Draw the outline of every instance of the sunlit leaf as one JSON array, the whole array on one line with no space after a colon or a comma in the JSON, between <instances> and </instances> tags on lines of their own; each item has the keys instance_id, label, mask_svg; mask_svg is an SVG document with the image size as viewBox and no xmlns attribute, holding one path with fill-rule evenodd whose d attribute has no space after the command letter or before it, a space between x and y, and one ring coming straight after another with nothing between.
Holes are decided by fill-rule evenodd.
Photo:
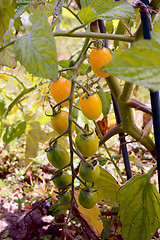
<instances>
[{"instance_id":1,"label":"sunlit leaf","mask_svg":"<svg viewBox=\"0 0 160 240\"><path fill-rule=\"evenodd\" d=\"M78 14L82 21L86 24L87 24L97 19L111 20L116 19L126 19L135 18L135 14L133 9L131 5L125 1L118 1L118 2L110 0L93 0L95 1L90 0L86 1L87 0L81 0L81 4L82 8L79 12Z\"/></svg>"},{"instance_id":2,"label":"sunlit leaf","mask_svg":"<svg viewBox=\"0 0 160 240\"><path fill-rule=\"evenodd\" d=\"M14 123L9 127L6 130L6 131L3 136L3 141L7 144L14 140L16 138L20 138L23 133L25 132L26 126L26 122L22 120L18 120L18 121Z\"/></svg>"},{"instance_id":3,"label":"sunlit leaf","mask_svg":"<svg viewBox=\"0 0 160 240\"><path fill-rule=\"evenodd\" d=\"M75 196L75 197L78 204L78 210L89 225L95 232L96 230L96 232L99 237L103 229L103 224L101 220L99 218L100 212L97 206L96 205L92 208L91 209L87 209L81 206L81 204L79 204L78 197L79 192L77 190Z\"/></svg>"},{"instance_id":4,"label":"sunlit leaf","mask_svg":"<svg viewBox=\"0 0 160 240\"><path fill-rule=\"evenodd\" d=\"M57 79L57 59L55 43L51 28L48 23L47 17L46 16L44 10L39 7L38 7L31 18L31 19L33 26L31 32L21 37L15 42L14 47L16 56L16 60L20 61L21 64L25 67L28 72L34 75L39 77L52 79L56 81Z\"/></svg>"},{"instance_id":5,"label":"sunlit leaf","mask_svg":"<svg viewBox=\"0 0 160 240\"><path fill-rule=\"evenodd\" d=\"M158 33L154 33L153 36L152 40L142 40L136 43L129 49L125 51L121 54L117 56L115 56L111 62L102 69L107 72L117 76L121 79L125 80L125 81L134 83L137 85L142 85L153 90L153 91L157 91L157 89L160 89L160 34Z\"/></svg>"},{"instance_id":6,"label":"sunlit leaf","mask_svg":"<svg viewBox=\"0 0 160 240\"><path fill-rule=\"evenodd\" d=\"M117 198L120 205L120 209L119 213L122 224L122 232L124 239L131 240L139 239L144 240L150 240L152 236L160 226L160 196L156 189L154 185L150 183L150 179L147 173L143 175L136 175L129 180L125 185L121 187L117 195Z\"/></svg>"},{"instance_id":7,"label":"sunlit leaf","mask_svg":"<svg viewBox=\"0 0 160 240\"><path fill-rule=\"evenodd\" d=\"M3 116L4 116L7 109L6 108L6 104L4 95L1 93L0 94L0 118L1 120ZM1 76L0 75L0 77L1 77Z\"/></svg>"},{"instance_id":8,"label":"sunlit leaf","mask_svg":"<svg viewBox=\"0 0 160 240\"><path fill-rule=\"evenodd\" d=\"M118 204L116 200L116 195L119 189L119 186L115 179L112 175L102 168L100 168L100 175L98 179L97 179L95 183L95 188L96 186L98 190L97 193L100 201L101 200L105 200L108 205L111 206L118 206Z\"/></svg>"}]
</instances>

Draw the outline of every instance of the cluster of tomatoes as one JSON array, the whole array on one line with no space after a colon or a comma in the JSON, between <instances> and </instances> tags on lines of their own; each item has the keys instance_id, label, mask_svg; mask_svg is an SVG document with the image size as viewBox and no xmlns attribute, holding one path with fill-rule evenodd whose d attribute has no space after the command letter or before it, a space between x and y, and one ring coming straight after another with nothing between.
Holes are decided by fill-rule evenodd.
<instances>
[{"instance_id":1,"label":"cluster of tomatoes","mask_svg":"<svg viewBox=\"0 0 160 240\"><path fill-rule=\"evenodd\" d=\"M98 166L96 161L87 161L86 159L93 156L97 151L99 147L99 140L94 131L90 132L89 129L84 129L84 131L80 130L75 139L75 144L77 151L81 154L82 158L79 169L79 178L84 185L84 187L80 190L78 198L80 204L85 208L92 208L96 203L98 199L97 193L97 189L94 188L94 183L98 178L100 174L100 167ZM71 186L72 178L64 169L68 166L70 166L70 159L68 151L61 145L56 141L46 150L48 160L54 167L58 169L57 174L53 176L53 181L55 185L59 190L59 201L62 206L62 209L66 209L69 208L71 200L71 195L68 190ZM86 93L86 92L81 95L79 101L81 110L84 116L90 120L95 120L99 118L102 112L102 103L100 98L98 94L91 91L90 94ZM69 99L71 88L71 82L67 79L63 77L60 77L57 82L52 82L50 89L51 94L56 103L61 103L61 107L69 107ZM101 70L102 67L110 62L112 58L110 51L106 48L103 47L102 49L92 49L90 56L90 64L93 71L97 76L102 77L108 77L109 74ZM68 135L68 123L69 113L65 110L61 109L56 112L54 112L51 118L51 124L53 129L60 135L64 133ZM75 128L75 124L72 122L71 132L74 132ZM76 98L73 96L73 100Z\"/></svg>"}]
</instances>

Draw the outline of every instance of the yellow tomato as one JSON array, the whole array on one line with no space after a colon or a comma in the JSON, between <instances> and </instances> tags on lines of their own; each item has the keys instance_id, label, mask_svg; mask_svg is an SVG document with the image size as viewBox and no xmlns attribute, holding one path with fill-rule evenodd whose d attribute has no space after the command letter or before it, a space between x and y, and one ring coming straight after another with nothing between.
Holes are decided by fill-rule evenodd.
<instances>
[{"instance_id":1,"label":"yellow tomato","mask_svg":"<svg viewBox=\"0 0 160 240\"><path fill-rule=\"evenodd\" d=\"M90 64L92 69L96 76L101 77L99 78L104 78L109 76L110 74L107 73L101 70L101 68L108 64L112 59L112 56L109 50L105 47L104 47L100 49L92 49L91 53L90 54Z\"/></svg>"},{"instance_id":2,"label":"yellow tomato","mask_svg":"<svg viewBox=\"0 0 160 240\"><path fill-rule=\"evenodd\" d=\"M57 82L52 82L51 86L50 87L50 91L52 96L54 100L58 103L65 99L69 96L71 89L71 84L69 80L63 77L60 77ZM69 101L67 101L61 104L62 107L66 107L69 106ZM75 96L74 97L75 99Z\"/></svg>"},{"instance_id":3,"label":"yellow tomato","mask_svg":"<svg viewBox=\"0 0 160 240\"><path fill-rule=\"evenodd\" d=\"M87 97L86 93L85 93L81 95L80 100L80 104L81 110L84 116L90 120L95 120L100 117L100 116L102 112L102 103L100 98L98 94L96 93L95 93L91 95L87 98Z\"/></svg>"},{"instance_id":4,"label":"yellow tomato","mask_svg":"<svg viewBox=\"0 0 160 240\"><path fill-rule=\"evenodd\" d=\"M68 117L69 113L66 111L62 110L61 112L52 117L51 118L51 123L53 130L54 130L59 134L61 134L65 132L68 128ZM72 133L73 133L75 129L75 126L72 122Z\"/></svg>"}]
</instances>

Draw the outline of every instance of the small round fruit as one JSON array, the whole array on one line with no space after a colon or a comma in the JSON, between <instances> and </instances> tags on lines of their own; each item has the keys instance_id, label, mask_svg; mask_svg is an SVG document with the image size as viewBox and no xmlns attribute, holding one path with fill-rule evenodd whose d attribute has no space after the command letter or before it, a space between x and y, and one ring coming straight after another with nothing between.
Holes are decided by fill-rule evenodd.
<instances>
[{"instance_id":1,"label":"small round fruit","mask_svg":"<svg viewBox=\"0 0 160 240\"><path fill-rule=\"evenodd\" d=\"M86 182L95 182L98 178L100 174L100 168L96 163L96 165L92 167L88 165L84 164L81 164L79 170L80 177Z\"/></svg>"},{"instance_id":2,"label":"small round fruit","mask_svg":"<svg viewBox=\"0 0 160 240\"><path fill-rule=\"evenodd\" d=\"M71 200L71 194L69 192L65 192L61 197L59 200L59 203L64 205L60 205L60 207L62 210L66 210L70 208L70 203L69 203Z\"/></svg>"},{"instance_id":3,"label":"small round fruit","mask_svg":"<svg viewBox=\"0 0 160 240\"><path fill-rule=\"evenodd\" d=\"M61 77L56 81L58 82L52 82L51 86L50 87L50 91L52 96L54 100L58 103L65 99L69 96L71 89L71 84L69 80L63 77ZM62 107L66 107L69 106L69 101L67 101L61 104ZM75 96L74 97L75 99Z\"/></svg>"},{"instance_id":4,"label":"small round fruit","mask_svg":"<svg viewBox=\"0 0 160 240\"><path fill-rule=\"evenodd\" d=\"M94 155L97 151L99 147L99 140L96 134L94 133L90 134L92 135L86 136L82 133L81 132L77 134L75 141L76 146L80 153L85 157L90 157Z\"/></svg>"},{"instance_id":5,"label":"small round fruit","mask_svg":"<svg viewBox=\"0 0 160 240\"><path fill-rule=\"evenodd\" d=\"M54 179L53 178L53 182L57 188L64 187L67 185L71 183L72 179L71 174L70 176L67 172L63 171L62 174Z\"/></svg>"},{"instance_id":6,"label":"small round fruit","mask_svg":"<svg viewBox=\"0 0 160 240\"><path fill-rule=\"evenodd\" d=\"M94 207L96 203L98 198L97 196L97 192L93 191L94 190L89 190L85 188L83 190L82 188L79 194L78 199L79 202L84 208L89 209Z\"/></svg>"},{"instance_id":7,"label":"small round fruit","mask_svg":"<svg viewBox=\"0 0 160 240\"><path fill-rule=\"evenodd\" d=\"M50 163L56 168L59 169L67 165L69 162L70 161L68 152L62 145L58 144L57 144L55 148L49 149L47 152L47 158Z\"/></svg>"},{"instance_id":8,"label":"small round fruit","mask_svg":"<svg viewBox=\"0 0 160 240\"><path fill-rule=\"evenodd\" d=\"M51 117L51 123L53 130L54 130L59 134L61 134L65 132L68 128L68 117L69 113L66 111L62 110L62 111L54 116ZM73 133L75 129L75 126L72 122L72 133Z\"/></svg>"},{"instance_id":9,"label":"small round fruit","mask_svg":"<svg viewBox=\"0 0 160 240\"><path fill-rule=\"evenodd\" d=\"M85 93L81 95L80 100L80 104L81 110L84 116L90 120L95 120L100 117L100 116L102 112L102 103L100 98L98 94L96 93L93 94L88 97L87 97L86 93Z\"/></svg>"},{"instance_id":10,"label":"small round fruit","mask_svg":"<svg viewBox=\"0 0 160 240\"><path fill-rule=\"evenodd\" d=\"M109 76L110 74L107 73L101 70L101 68L108 64L112 59L112 56L109 50L107 49L109 48L104 47L100 49L95 48L94 50L93 48L90 54L90 64L92 69L96 76L101 77L99 78L104 78Z\"/></svg>"},{"instance_id":11,"label":"small round fruit","mask_svg":"<svg viewBox=\"0 0 160 240\"><path fill-rule=\"evenodd\" d=\"M7 8L11 6L12 2L12 0L0 0L0 7L3 8Z\"/></svg>"}]
</instances>

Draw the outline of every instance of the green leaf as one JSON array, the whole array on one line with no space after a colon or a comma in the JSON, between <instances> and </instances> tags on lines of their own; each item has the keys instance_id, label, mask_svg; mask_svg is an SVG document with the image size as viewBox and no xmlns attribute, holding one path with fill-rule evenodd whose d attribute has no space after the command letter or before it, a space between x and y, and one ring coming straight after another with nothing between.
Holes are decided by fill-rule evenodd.
<instances>
[{"instance_id":1,"label":"green leaf","mask_svg":"<svg viewBox=\"0 0 160 240\"><path fill-rule=\"evenodd\" d=\"M102 168L100 168L100 175L98 179L97 179L95 183L95 188L96 186L98 190L97 193L100 201L101 200L105 200L108 205L111 206L118 206L116 199L116 195L119 189L119 186L115 179L112 175Z\"/></svg>"},{"instance_id":2,"label":"green leaf","mask_svg":"<svg viewBox=\"0 0 160 240\"><path fill-rule=\"evenodd\" d=\"M160 33L160 14L157 14L155 21L154 20L153 30L159 33Z\"/></svg>"},{"instance_id":3,"label":"green leaf","mask_svg":"<svg viewBox=\"0 0 160 240\"><path fill-rule=\"evenodd\" d=\"M108 34L112 34L114 30L114 28L113 21L106 21L106 26L105 24L106 31Z\"/></svg>"},{"instance_id":4,"label":"green leaf","mask_svg":"<svg viewBox=\"0 0 160 240\"><path fill-rule=\"evenodd\" d=\"M97 92L101 100L102 104L102 112L104 116L104 117L108 115L111 105L111 96L110 92L104 92L102 88L100 87L98 87L99 91L98 89L98 92Z\"/></svg>"},{"instance_id":5,"label":"green leaf","mask_svg":"<svg viewBox=\"0 0 160 240\"><path fill-rule=\"evenodd\" d=\"M13 46L10 46L6 48L1 52L0 53L0 65L9 67L10 68L14 68L16 67L15 54L13 50Z\"/></svg>"},{"instance_id":6,"label":"green leaf","mask_svg":"<svg viewBox=\"0 0 160 240\"><path fill-rule=\"evenodd\" d=\"M33 0L19 0L19 2L17 4L17 8L16 13L14 17L14 19L19 18L17 17L21 16L22 12L23 13Z\"/></svg>"},{"instance_id":7,"label":"green leaf","mask_svg":"<svg viewBox=\"0 0 160 240\"><path fill-rule=\"evenodd\" d=\"M52 79L56 81L57 81L57 59L55 43L51 28L48 23L44 10L39 7L38 7L34 13L31 20L33 25L31 32L21 37L15 42L14 47L16 56L16 60L20 61L21 64L25 67L28 72L34 75L39 77Z\"/></svg>"},{"instance_id":8,"label":"green leaf","mask_svg":"<svg viewBox=\"0 0 160 240\"><path fill-rule=\"evenodd\" d=\"M107 65L103 68L103 70L109 73L117 76L121 79L126 81L129 82L135 83L137 85L142 85L153 90L153 91L157 91L160 87L160 35L159 33L155 33L151 36L153 36L152 40L142 40L136 43L129 49L125 51L121 54L117 56Z\"/></svg>"},{"instance_id":9,"label":"green leaf","mask_svg":"<svg viewBox=\"0 0 160 240\"><path fill-rule=\"evenodd\" d=\"M6 104L4 95L1 93L0 94L0 119L3 119L1 118L5 116L5 113L7 109L6 108Z\"/></svg>"},{"instance_id":10,"label":"green leaf","mask_svg":"<svg viewBox=\"0 0 160 240\"><path fill-rule=\"evenodd\" d=\"M121 187L117 195L117 198L120 205L119 213L122 226L122 232L124 239L131 240L139 239L144 240L150 240L152 236L160 226L160 196L156 190L154 185L150 183L150 178L148 174L142 175L136 175L129 180L126 184Z\"/></svg>"},{"instance_id":11,"label":"green leaf","mask_svg":"<svg viewBox=\"0 0 160 240\"><path fill-rule=\"evenodd\" d=\"M7 144L14 140L16 138L20 138L23 133L25 132L26 126L26 122L22 120L18 120L18 121L14 123L9 127L6 130L6 131L3 136L3 141Z\"/></svg>"},{"instance_id":12,"label":"green leaf","mask_svg":"<svg viewBox=\"0 0 160 240\"><path fill-rule=\"evenodd\" d=\"M0 42L3 38L4 33L8 30L9 22L12 17L13 20L15 12L14 11L16 7L16 1L14 0L13 1L10 7L6 8L0 8Z\"/></svg>"},{"instance_id":13,"label":"green leaf","mask_svg":"<svg viewBox=\"0 0 160 240\"><path fill-rule=\"evenodd\" d=\"M81 0L81 4L82 8L79 12L78 14L82 21L86 24L87 24L97 19L111 20L116 19L126 19L135 18L135 15L134 10L131 5L123 0L119 2L114 2L111 0L93 0L95 1L89 0Z\"/></svg>"}]
</instances>

